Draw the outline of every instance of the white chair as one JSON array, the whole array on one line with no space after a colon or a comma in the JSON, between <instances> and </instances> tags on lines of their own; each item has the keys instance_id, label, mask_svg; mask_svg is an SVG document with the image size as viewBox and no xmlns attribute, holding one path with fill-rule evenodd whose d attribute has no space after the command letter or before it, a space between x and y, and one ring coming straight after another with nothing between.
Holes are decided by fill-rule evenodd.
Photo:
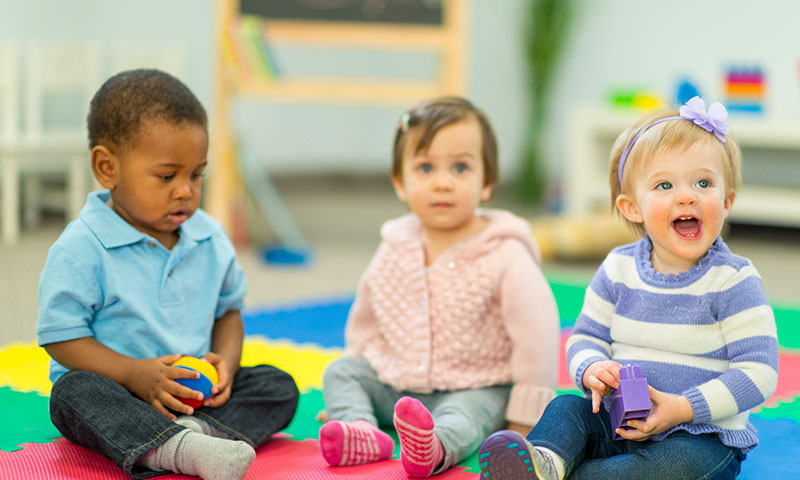
<instances>
[{"instance_id":1,"label":"white chair","mask_svg":"<svg viewBox=\"0 0 800 480\"><path fill-rule=\"evenodd\" d=\"M0 188L0 200L2 207L0 214L0 220L2 224L2 241L7 244L12 244L17 241L19 234L19 207L18 164L12 148L19 140L19 68L17 46L13 43L0 44L0 177L2 181Z\"/></svg>"},{"instance_id":2,"label":"white chair","mask_svg":"<svg viewBox=\"0 0 800 480\"><path fill-rule=\"evenodd\" d=\"M26 53L25 74L25 126L22 136L22 144L18 150L18 156L24 158L22 169L24 224L29 227L37 225L43 208L63 210L67 220L76 218L85 201L89 188L90 167L88 144L85 124L90 100L101 83L101 48L96 45L46 45L35 43L28 46ZM60 189L47 189L48 181L53 185L54 178L56 184L65 183L65 187Z\"/></svg>"}]
</instances>

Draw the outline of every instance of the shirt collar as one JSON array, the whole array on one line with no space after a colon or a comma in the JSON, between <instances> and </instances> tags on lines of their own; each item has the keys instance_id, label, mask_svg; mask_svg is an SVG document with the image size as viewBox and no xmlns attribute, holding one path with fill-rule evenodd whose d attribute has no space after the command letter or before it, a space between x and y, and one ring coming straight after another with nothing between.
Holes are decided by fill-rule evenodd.
<instances>
[{"instance_id":1,"label":"shirt collar","mask_svg":"<svg viewBox=\"0 0 800 480\"><path fill-rule=\"evenodd\" d=\"M79 217L94 234L106 249L110 249L133 244L151 237L136 229L109 207L107 203L110 197L109 189L90 193L86 204L82 210ZM207 219L199 214L200 209L179 227L181 239L185 237L198 242L211 237L212 233L211 227Z\"/></svg>"}]
</instances>

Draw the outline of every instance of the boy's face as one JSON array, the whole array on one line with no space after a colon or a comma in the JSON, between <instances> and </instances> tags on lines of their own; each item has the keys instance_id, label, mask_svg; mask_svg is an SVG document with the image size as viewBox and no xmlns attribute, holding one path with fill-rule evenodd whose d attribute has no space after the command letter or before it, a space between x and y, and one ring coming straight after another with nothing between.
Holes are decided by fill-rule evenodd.
<instances>
[{"instance_id":1,"label":"boy's face","mask_svg":"<svg viewBox=\"0 0 800 480\"><path fill-rule=\"evenodd\" d=\"M179 226L195 213L201 199L202 177L207 164L208 135L202 126L187 123L176 125L164 121L157 120L147 122L141 127L136 145L123 151L112 161L116 162L109 206L138 230L152 236L170 249L177 240L175 233Z\"/></svg>"},{"instance_id":2,"label":"boy's face","mask_svg":"<svg viewBox=\"0 0 800 480\"><path fill-rule=\"evenodd\" d=\"M685 151L672 150L658 153L634 171L632 195L620 195L629 200L616 203L620 210L628 219L636 223L642 222L645 230L653 242L652 260L655 270L665 273L677 273L689 270L703 257L719 235L725 219L729 213L735 197L734 192L726 192L723 161L720 155L720 146L709 142L697 142Z\"/></svg>"},{"instance_id":3,"label":"boy's face","mask_svg":"<svg viewBox=\"0 0 800 480\"><path fill-rule=\"evenodd\" d=\"M408 203L409 207L420 219L427 229L441 231L456 231L468 225L474 217L474 211L482 201L488 200L493 187L484 185L484 170L482 156L482 137L479 123L473 116L462 121L448 125L440 129L433 138L427 151L415 152L417 132L411 131L402 158L402 179L393 179L394 187L400 200Z\"/></svg>"}]
</instances>

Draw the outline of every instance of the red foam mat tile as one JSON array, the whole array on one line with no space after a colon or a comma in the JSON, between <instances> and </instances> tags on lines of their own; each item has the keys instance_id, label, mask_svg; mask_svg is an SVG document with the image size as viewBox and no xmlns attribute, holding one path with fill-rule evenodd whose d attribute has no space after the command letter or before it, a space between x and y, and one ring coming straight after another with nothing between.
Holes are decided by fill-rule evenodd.
<instances>
[{"instance_id":1,"label":"red foam mat tile","mask_svg":"<svg viewBox=\"0 0 800 480\"><path fill-rule=\"evenodd\" d=\"M404 480L408 478L398 460L388 460L360 466L340 467L328 467L321 456L316 441L306 440L301 442L277 437L257 450L257 455L246 476L246 480L339 480L343 479L362 480L374 479L387 480ZM125 480L130 479L113 463L95 452L60 438L56 442L47 444L25 444L22 450L11 452L0 452L0 470L2 478L21 480ZM442 480L475 480L477 475L463 471L463 467L455 467L435 478ZM170 474L157 478L167 480L179 480L195 478L182 475Z\"/></svg>"}]
</instances>

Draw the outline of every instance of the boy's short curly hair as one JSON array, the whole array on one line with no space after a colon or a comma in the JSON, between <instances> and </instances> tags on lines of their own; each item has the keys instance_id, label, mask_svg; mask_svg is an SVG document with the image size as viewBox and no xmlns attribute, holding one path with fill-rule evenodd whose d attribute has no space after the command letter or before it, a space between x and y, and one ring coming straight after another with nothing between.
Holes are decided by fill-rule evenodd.
<instances>
[{"instance_id":1,"label":"boy's short curly hair","mask_svg":"<svg viewBox=\"0 0 800 480\"><path fill-rule=\"evenodd\" d=\"M398 179L402 178L402 155L410 136L409 131L418 127L419 135L413 137L415 142L414 151L418 152L426 150L439 130L444 127L472 117L478 121L482 136L482 159L484 170L484 185L495 185L499 182L498 161L498 150L496 136L490 123L484 112L462 97L454 96L444 96L422 102L405 113L396 129L394 143L392 169L392 177Z\"/></svg>"},{"instance_id":2,"label":"boy's short curly hair","mask_svg":"<svg viewBox=\"0 0 800 480\"><path fill-rule=\"evenodd\" d=\"M160 120L177 125L187 123L197 125L207 129L207 114L202 105L190 90L180 80L165 72L153 69L135 69L121 72L111 77L101 86L92 99L87 117L88 137L90 148L104 144L121 149L135 148L140 130L145 121Z\"/></svg>"}]
</instances>

